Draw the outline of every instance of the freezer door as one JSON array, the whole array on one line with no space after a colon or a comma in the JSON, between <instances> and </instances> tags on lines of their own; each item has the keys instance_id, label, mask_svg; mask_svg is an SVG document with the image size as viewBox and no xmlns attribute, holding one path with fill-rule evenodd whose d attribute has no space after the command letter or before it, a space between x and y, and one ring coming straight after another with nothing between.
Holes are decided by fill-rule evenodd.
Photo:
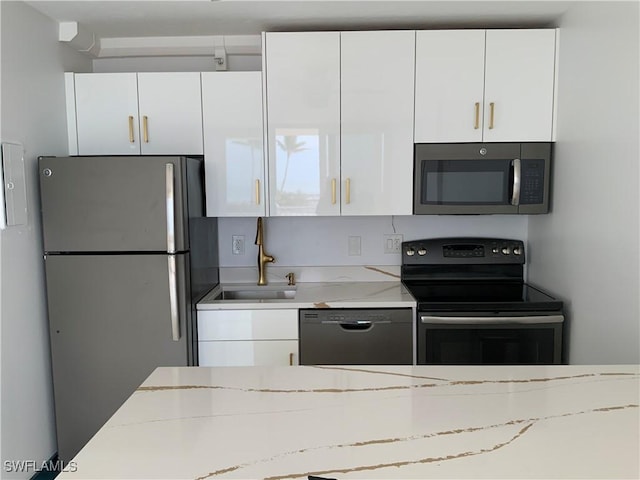
<instances>
[{"instance_id":1,"label":"freezer door","mask_svg":"<svg viewBox=\"0 0 640 480\"><path fill-rule=\"evenodd\" d=\"M170 251L172 237L174 251L188 251L184 181L186 177L185 157L120 156L116 157L41 157L39 161L44 247L46 252L99 252Z\"/></svg>"},{"instance_id":2,"label":"freezer door","mask_svg":"<svg viewBox=\"0 0 640 480\"><path fill-rule=\"evenodd\" d=\"M188 254L174 255L48 255L45 260L58 445L60 460L69 461L157 366L183 366L189 364L191 332L190 308L185 292L188 287ZM179 340L173 340L171 313L171 298L178 298ZM169 270L172 258L176 261L177 295L171 294Z\"/></svg>"}]
</instances>

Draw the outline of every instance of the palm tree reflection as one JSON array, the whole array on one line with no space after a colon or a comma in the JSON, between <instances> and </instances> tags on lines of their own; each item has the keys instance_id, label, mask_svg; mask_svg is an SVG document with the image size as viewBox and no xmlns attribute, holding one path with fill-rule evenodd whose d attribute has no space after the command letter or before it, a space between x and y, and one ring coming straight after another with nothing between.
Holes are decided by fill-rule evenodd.
<instances>
[{"instance_id":1,"label":"palm tree reflection","mask_svg":"<svg viewBox=\"0 0 640 480\"><path fill-rule=\"evenodd\" d=\"M298 141L297 135L288 135L282 137L282 140L277 138L277 144L286 154L286 160L284 172L282 180L280 186L279 191L284 193L284 188L287 178L290 160L293 155L308 149L303 146L307 143L304 141Z\"/></svg>"}]
</instances>

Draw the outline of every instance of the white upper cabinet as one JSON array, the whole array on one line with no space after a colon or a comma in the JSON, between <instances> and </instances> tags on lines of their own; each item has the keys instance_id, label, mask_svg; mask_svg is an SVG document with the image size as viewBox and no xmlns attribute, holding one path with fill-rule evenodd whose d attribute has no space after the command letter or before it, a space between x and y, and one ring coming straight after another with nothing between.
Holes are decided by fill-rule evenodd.
<instances>
[{"instance_id":1,"label":"white upper cabinet","mask_svg":"<svg viewBox=\"0 0 640 480\"><path fill-rule=\"evenodd\" d=\"M166 73L95 73L75 75L75 94L76 124L68 127L77 131L78 155L180 154L203 154L200 76L199 72L179 73Z\"/></svg>"},{"instance_id":2,"label":"white upper cabinet","mask_svg":"<svg viewBox=\"0 0 640 480\"><path fill-rule=\"evenodd\" d=\"M264 216L266 212L266 205L263 145L262 72L203 72L202 77L202 93L204 140L207 215L215 217L232 216Z\"/></svg>"},{"instance_id":3,"label":"white upper cabinet","mask_svg":"<svg viewBox=\"0 0 640 480\"><path fill-rule=\"evenodd\" d=\"M555 29L524 29L520 30L483 30L417 31L416 54L415 139L416 143L467 142L552 141L555 62Z\"/></svg>"},{"instance_id":4,"label":"white upper cabinet","mask_svg":"<svg viewBox=\"0 0 640 480\"><path fill-rule=\"evenodd\" d=\"M552 141L552 131L555 64L555 29L526 29L524 30L486 30L485 106L485 119L484 142L523 141Z\"/></svg>"},{"instance_id":5,"label":"white upper cabinet","mask_svg":"<svg viewBox=\"0 0 640 480\"><path fill-rule=\"evenodd\" d=\"M415 101L415 143L464 142L482 142L482 131L484 84L484 52L485 30L434 30L432 31L417 31L416 36L416 78Z\"/></svg>"},{"instance_id":6,"label":"white upper cabinet","mask_svg":"<svg viewBox=\"0 0 640 480\"><path fill-rule=\"evenodd\" d=\"M341 178L342 182L341 215L412 215L412 194L413 140L415 31L370 31L366 32L341 32Z\"/></svg>"},{"instance_id":7,"label":"white upper cabinet","mask_svg":"<svg viewBox=\"0 0 640 480\"><path fill-rule=\"evenodd\" d=\"M264 37L265 42L269 181L270 189L270 215L409 215L412 211L412 183L415 31L377 31L373 32L333 32L267 33Z\"/></svg>"},{"instance_id":8,"label":"white upper cabinet","mask_svg":"<svg viewBox=\"0 0 640 480\"><path fill-rule=\"evenodd\" d=\"M170 73L138 73L139 126L141 134L141 154L203 154L202 116L200 76L200 72L172 72Z\"/></svg>"},{"instance_id":9,"label":"white upper cabinet","mask_svg":"<svg viewBox=\"0 0 640 480\"><path fill-rule=\"evenodd\" d=\"M75 93L76 125L69 125L69 129L77 129L78 153L82 155L128 155L140 153L140 142L138 126L138 97L136 73L108 73L94 74L75 74Z\"/></svg>"},{"instance_id":10,"label":"white upper cabinet","mask_svg":"<svg viewBox=\"0 0 640 480\"><path fill-rule=\"evenodd\" d=\"M299 215L340 215L340 32L313 32L291 33L264 33L263 41L267 99L267 131L270 209L270 216Z\"/></svg>"}]
</instances>

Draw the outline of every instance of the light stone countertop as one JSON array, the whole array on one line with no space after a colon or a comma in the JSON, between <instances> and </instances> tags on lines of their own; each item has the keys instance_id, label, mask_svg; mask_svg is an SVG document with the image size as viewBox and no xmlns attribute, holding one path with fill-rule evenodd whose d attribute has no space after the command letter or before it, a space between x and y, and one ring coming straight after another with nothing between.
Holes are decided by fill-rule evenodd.
<instances>
[{"instance_id":1,"label":"light stone countertop","mask_svg":"<svg viewBox=\"0 0 640 480\"><path fill-rule=\"evenodd\" d=\"M285 284L270 284L266 287L261 287L253 283L245 283L221 284L212 289L197 305L198 310L250 309L311 308L412 308L416 307L416 302L406 288L398 281L351 282L320 282L298 283L293 287L289 287ZM243 288L254 290L277 288L287 289L296 288L295 298L290 299L230 300L215 300L224 287Z\"/></svg>"},{"instance_id":2,"label":"light stone countertop","mask_svg":"<svg viewBox=\"0 0 640 480\"><path fill-rule=\"evenodd\" d=\"M236 367L162 367L155 370L74 459L68 471L57 479L182 479L201 480L219 478L268 479L306 479L308 475L339 479L530 478L619 478L636 479L640 477L640 365L615 365L607 366L528 366Z\"/></svg>"}]
</instances>

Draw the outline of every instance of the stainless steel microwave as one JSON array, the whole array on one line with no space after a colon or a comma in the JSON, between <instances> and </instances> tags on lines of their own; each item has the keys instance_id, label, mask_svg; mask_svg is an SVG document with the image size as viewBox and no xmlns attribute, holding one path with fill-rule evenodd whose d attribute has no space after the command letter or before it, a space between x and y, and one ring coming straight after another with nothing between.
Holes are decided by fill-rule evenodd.
<instances>
[{"instance_id":1,"label":"stainless steel microwave","mask_svg":"<svg viewBox=\"0 0 640 480\"><path fill-rule=\"evenodd\" d=\"M416 144L414 150L414 214L540 214L549 212L549 193L552 143L465 143L461 144Z\"/></svg>"}]
</instances>

